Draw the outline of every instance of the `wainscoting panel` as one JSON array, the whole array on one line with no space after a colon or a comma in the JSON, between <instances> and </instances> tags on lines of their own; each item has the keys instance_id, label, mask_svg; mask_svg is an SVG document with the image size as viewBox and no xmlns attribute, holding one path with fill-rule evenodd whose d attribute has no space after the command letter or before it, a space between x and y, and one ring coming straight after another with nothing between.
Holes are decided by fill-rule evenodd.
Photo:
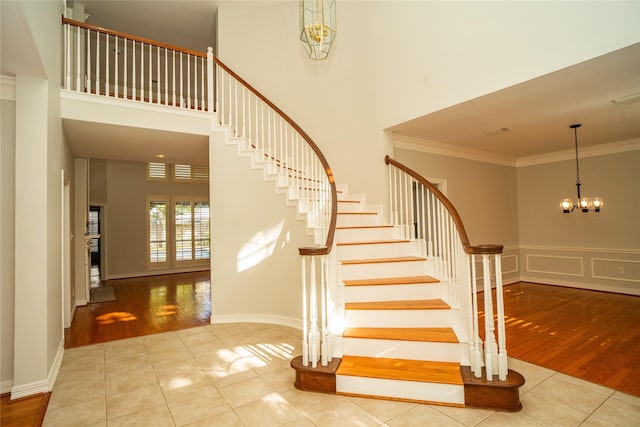
<instances>
[{"instance_id":1,"label":"wainscoting panel","mask_svg":"<svg viewBox=\"0 0 640 427\"><path fill-rule=\"evenodd\" d=\"M544 284L567 286L601 291L640 295L640 250L561 247L546 247L521 245L519 249L519 255L525 262L523 267L519 274L519 280Z\"/></svg>"}]
</instances>

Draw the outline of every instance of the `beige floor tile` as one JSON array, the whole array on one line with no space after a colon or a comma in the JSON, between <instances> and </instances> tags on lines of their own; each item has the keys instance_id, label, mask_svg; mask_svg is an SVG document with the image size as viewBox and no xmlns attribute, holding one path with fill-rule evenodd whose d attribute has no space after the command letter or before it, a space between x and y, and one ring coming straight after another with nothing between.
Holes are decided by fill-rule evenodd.
<instances>
[{"instance_id":1,"label":"beige floor tile","mask_svg":"<svg viewBox=\"0 0 640 427\"><path fill-rule=\"evenodd\" d=\"M165 403L163 395L158 384L154 384L137 388L127 392L118 393L113 395L107 395L107 418L110 419L119 417L123 415L138 411Z\"/></svg>"},{"instance_id":2,"label":"beige floor tile","mask_svg":"<svg viewBox=\"0 0 640 427\"><path fill-rule=\"evenodd\" d=\"M78 403L58 409L48 408L44 419L43 426L48 427L52 427L61 426L65 427L78 426L86 426L99 423L106 420L106 411L105 396Z\"/></svg>"},{"instance_id":3,"label":"beige floor tile","mask_svg":"<svg viewBox=\"0 0 640 427\"><path fill-rule=\"evenodd\" d=\"M187 424L183 427L209 427L213 426L218 427L245 427L245 426L232 409L224 412Z\"/></svg>"},{"instance_id":4,"label":"beige floor tile","mask_svg":"<svg viewBox=\"0 0 640 427\"><path fill-rule=\"evenodd\" d=\"M203 373L202 369L194 359L190 357L177 361L171 360L164 362L160 362L153 365L153 368L159 381L165 381L174 378L187 377Z\"/></svg>"},{"instance_id":5,"label":"beige floor tile","mask_svg":"<svg viewBox=\"0 0 640 427\"><path fill-rule=\"evenodd\" d=\"M556 400L565 403L566 405L583 412L589 414L598 408L608 397L611 393L610 389L605 389L593 384L582 381L567 381L567 376L561 376L553 375L545 380L533 389L532 392L541 393L551 397ZM603 390L607 390L607 394L603 394Z\"/></svg>"},{"instance_id":6,"label":"beige floor tile","mask_svg":"<svg viewBox=\"0 0 640 427\"><path fill-rule=\"evenodd\" d=\"M274 392L261 377L257 377L224 386L218 387L218 389L230 405L234 409L252 402L257 401Z\"/></svg>"},{"instance_id":7,"label":"beige floor tile","mask_svg":"<svg viewBox=\"0 0 640 427\"><path fill-rule=\"evenodd\" d=\"M143 370L147 370L152 368L151 362L146 352L144 352L134 357L132 353L130 358L115 359L107 358L106 369L106 373L107 377L111 375L117 374L122 372Z\"/></svg>"},{"instance_id":8,"label":"beige floor tile","mask_svg":"<svg viewBox=\"0 0 640 427\"><path fill-rule=\"evenodd\" d=\"M257 378L258 374L254 371L245 367L241 368L245 370L237 370L235 365L233 364L224 369L219 369L206 371L206 374L217 387L223 387L253 378Z\"/></svg>"},{"instance_id":9,"label":"beige floor tile","mask_svg":"<svg viewBox=\"0 0 640 427\"><path fill-rule=\"evenodd\" d=\"M437 411L430 406L421 404L416 406L401 414L387 421L385 423L391 427L436 426L451 427L458 427L463 426L463 424Z\"/></svg>"},{"instance_id":10,"label":"beige floor tile","mask_svg":"<svg viewBox=\"0 0 640 427\"><path fill-rule=\"evenodd\" d=\"M222 323L218 324L214 324L206 326L211 332L219 338L222 338L237 335L243 335L247 333L247 329L243 327L238 323Z\"/></svg>"},{"instance_id":11,"label":"beige floor tile","mask_svg":"<svg viewBox=\"0 0 640 427\"><path fill-rule=\"evenodd\" d=\"M635 396L628 394L616 391L612 394L611 398L612 397L634 405L640 407L640 397Z\"/></svg>"},{"instance_id":12,"label":"beige floor tile","mask_svg":"<svg viewBox=\"0 0 640 427\"><path fill-rule=\"evenodd\" d=\"M140 426L167 427L174 427L175 423L167 406L164 403L159 405L144 409L140 411L133 412L116 418L109 419L108 424L109 427Z\"/></svg>"},{"instance_id":13,"label":"beige floor tile","mask_svg":"<svg viewBox=\"0 0 640 427\"><path fill-rule=\"evenodd\" d=\"M220 341L217 337L206 328L197 328L200 332L196 334L179 335L181 342L187 347L191 347L203 343L210 343Z\"/></svg>"},{"instance_id":14,"label":"beige floor tile","mask_svg":"<svg viewBox=\"0 0 640 427\"><path fill-rule=\"evenodd\" d=\"M273 393L265 396L261 399L235 409L236 414L241 419L245 426L256 426L265 427L278 426L299 420L304 420L303 415L292 406L284 397L277 393Z\"/></svg>"},{"instance_id":15,"label":"beige floor tile","mask_svg":"<svg viewBox=\"0 0 640 427\"><path fill-rule=\"evenodd\" d=\"M612 426L623 426L636 427L640 425L640 406L634 404L627 401L611 397L604 402L589 418L590 420L605 423Z\"/></svg>"},{"instance_id":16,"label":"beige floor tile","mask_svg":"<svg viewBox=\"0 0 640 427\"><path fill-rule=\"evenodd\" d=\"M587 418L588 414L568 404L558 400L552 396L538 392L534 389L521 396L521 400L523 407L521 413L535 420L539 423L546 426L577 426Z\"/></svg>"},{"instance_id":17,"label":"beige floor tile","mask_svg":"<svg viewBox=\"0 0 640 427\"><path fill-rule=\"evenodd\" d=\"M266 383L275 391L281 393L295 389L294 385L295 379L295 371L289 366L271 373L261 374L261 376Z\"/></svg>"},{"instance_id":18,"label":"beige floor tile","mask_svg":"<svg viewBox=\"0 0 640 427\"><path fill-rule=\"evenodd\" d=\"M294 389L280 394L301 413L308 416L310 414L337 404L346 400L347 397L330 394L307 392Z\"/></svg>"},{"instance_id":19,"label":"beige floor tile","mask_svg":"<svg viewBox=\"0 0 640 427\"><path fill-rule=\"evenodd\" d=\"M108 374L106 378L106 392L107 396L118 395L116 394L134 391L142 387L158 384L158 380L154 371L150 365L140 365L133 369L121 369L112 374Z\"/></svg>"},{"instance_id":20,"label":"beige floor tile","mask_svg":"<svg viewBox=\"0 0 640 427\"><path fill-rule=\"evenodd\" d=\"M143 343L147 352L150 356L150 358L155 355L161 355L169 357L173 354L183 354L187 352L186 348L183 343L175 334L172 338L168 338L163 340L147 342Z\"/></svg>"},{"instance_id":21,"label":"beige floor tile","mask_svg":"<svg viewBox=\"0 0 640 427\"><path fill-rule=\"evenodd\" d=\"M167 404L174 420L177 426L181 426L190 423L210 417L229 410L229 406L221 394L217 392L212 385L211 388L201 389L194 393L186 394L173 398L167 400Z\"/></svg>"},{"instance_id":22,"label":"beige floor tile","mask_svg":"<svg viewBox=\"0 0 640 427\"><path fill-rule=\"evenodd\" d=\"M160 382L161 389L166 399L173 399L183 395L193 393L203 389L214 388L214 387L208 376L202 372L191 376L177 376Z\"/></svg>"},{"instance_id":23,"label":"beige floor tile","mask_svg":"<svg viewBox=\"0 0 640 427\"><path fill-rule=\"evenodd\" d=\"M48 410L54 410L67 407L70 407L83 402L105 399L105 382L104 377L95 379L89 378L82 380L71 381L62 379L56 382L49 401Z\"/></svg>"},{"instance_id":24,"label":"beige floor tile","mask_svg":"<svg viewBox=\"0 0 640 427\"><path fill-rule=\"evenodd\" d=\"M108 366L114 362L133 359L138 357L147 355L145 346L144 346L142 338L138 337L139 338L133 338L105 343L105 361Z\"/></svg>"},{"instance_id":25,"label":"beige floor tile","mask_svg":"<svg viewBox=\"0 0 640 427\"><path fill-rule=\"evenodd\" d=\"M548 425L545 423L540 423L534 419L520 412L516 413L497 412L493 413L479 424L478 427L544 427Z\"/></svg>"},{"instance_id":26,"label":"beige floor tile","mask_svg":"<svg viewBox=\"0 0 640 427\"><path fill-rule=\"evenodd\" d=\"M354 403L348 400L344 400L327 408L321 409L306 416L315 424L324 427L335 427L356 426L360 427L371 426L380 426L383 422Z\"/></svg>"},{"instance_id":27,"label":"beige floor tile","mask_svg":"<svg viewBox=\"0 0 640 427\"><path fill-rule=\"evenodd\" d=\"M431 408L467 426L474 426L480 423L494 412L490 410L468 407L462 408L445 406L431 405Z\"/></svg>"},{"instance_id":28,"label":"beige floor tile","mask_svg":"<svg viewBox=\"0 0 640 427\"><path fill-rule=\"evenodd\" d=\"M521 395L539 384L546 379L552 376L555 372L549 369L545 368L523 361L517 359L509 358L508 361L509 369L512 369L523 375L525 379L525 384L519 389Z\"/></svg>"},{"instance_id":29,"label":"beige floor tile","mask_svg":"<svg viewBox=\"0 0 640 427\"><path fill-rule=\"evenodd\" d=\"M373 415L377 418L383 421L386 421L403 413L418 405L416 403L412 403L380 399L366 398L352 397L350 400Z\"/></svg>"}]
</instances>

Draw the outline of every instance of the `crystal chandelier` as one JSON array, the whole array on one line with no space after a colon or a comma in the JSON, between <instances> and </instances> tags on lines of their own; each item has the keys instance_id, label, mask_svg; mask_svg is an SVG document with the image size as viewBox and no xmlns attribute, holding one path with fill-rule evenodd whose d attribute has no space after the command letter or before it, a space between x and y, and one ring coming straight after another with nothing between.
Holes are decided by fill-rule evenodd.
<instances>
[{"instance_id":1,"label":"crystal chandelier","mask_svg":"<svg viewBox=\"0 0 640 427\"><path fill-rule=\"evenodd\" d=\"M603 205L603 200L598 197L591 198L587 197L581 197L581 184L579 174L578 142L577 135L577 130L582 124L573 124L569 126L574 130L575 149L576 157L576 177L577 199L576 204L572 199L568 198L563 199L560 203L563 213L569 213L578 208L583 212L590 212L588 211L600 212Z\"/></svg>"},{"instance_id":2,"label":"crystal chandelier","mask_svg":"<svg viewBox=\"0 0 640 427\"><path fill-rule=\"evenodd\" d=\"M322 60L326 59L336 36L336 9L335 0L301 0L301 39L307 46L309 57L315 60Z\"/></svg>"}]
</instances>

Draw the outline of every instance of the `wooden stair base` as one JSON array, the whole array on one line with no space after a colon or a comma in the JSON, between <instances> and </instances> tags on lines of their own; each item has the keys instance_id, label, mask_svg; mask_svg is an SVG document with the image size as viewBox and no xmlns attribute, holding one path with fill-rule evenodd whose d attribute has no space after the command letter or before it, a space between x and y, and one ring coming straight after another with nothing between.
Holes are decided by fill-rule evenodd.
<instances>
[{"instance_id":1,"label":"wooden stair base","mask_svg":"<svg viewBox=\"0 0 640 427\"><path fill-rule=\"evenodd\" d=\"M522 405L519 399L519 389L525 382L524 377L519 373L513 370L509 369L506 381L499 381L497 376L493 376L493 381L487 381L485 372L483 367L482 377L476 378L470 368L466 366L461 366L461 370L464 382L465 404L468 406L489 409L516 412L522 410Z\"/></svg>"},{"instance_id":2,"label":"wooden stair base","mask_svg":"<svg viewBox=\"0 0 640 427\"><path fill-rule=\"evenodd\" d=\"M465 406L512 412L520 411L522 407L519 397L519 389L525 382L524 376L509 368L507 380L499 381L496 376L493 381L487 381L485 377L476 378L468 367L462 366L460 369L464 386ZM336 394L336 372L342 360L336 357L325 367L319 365L314 369L310 365L306 367L302 365L302 355L291 360L290 365L296 371L294 386L299 390L325 393Z\"/></svg>"}]
</instances>

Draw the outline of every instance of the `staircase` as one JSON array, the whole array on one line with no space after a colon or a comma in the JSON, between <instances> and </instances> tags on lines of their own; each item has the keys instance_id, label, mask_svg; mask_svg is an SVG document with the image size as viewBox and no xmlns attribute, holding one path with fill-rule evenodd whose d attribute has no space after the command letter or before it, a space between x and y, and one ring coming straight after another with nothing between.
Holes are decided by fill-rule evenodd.
<instances>
[{"instance_id":1,"label":"staircase","mask_svg":"<svg viewBox=\"0 0 640 427\"><path fill-rule=\"evenodd\" d=\"M342 335L343 358L336 372L336 393L367 397L376 397L460 406L464 406L464 388L460 367L460 352L458 339L454 331L455 314L443 298L445 291L441 282L432 276L433 268L414 242L399 237L397 228L384 225L380 210L368 207L362 197L351 199L347 196L340 196L338 202L338 216L336 232L336 255L339 265L339 275L344 292L346 328Z\"/></svg>"}]
</instances>

